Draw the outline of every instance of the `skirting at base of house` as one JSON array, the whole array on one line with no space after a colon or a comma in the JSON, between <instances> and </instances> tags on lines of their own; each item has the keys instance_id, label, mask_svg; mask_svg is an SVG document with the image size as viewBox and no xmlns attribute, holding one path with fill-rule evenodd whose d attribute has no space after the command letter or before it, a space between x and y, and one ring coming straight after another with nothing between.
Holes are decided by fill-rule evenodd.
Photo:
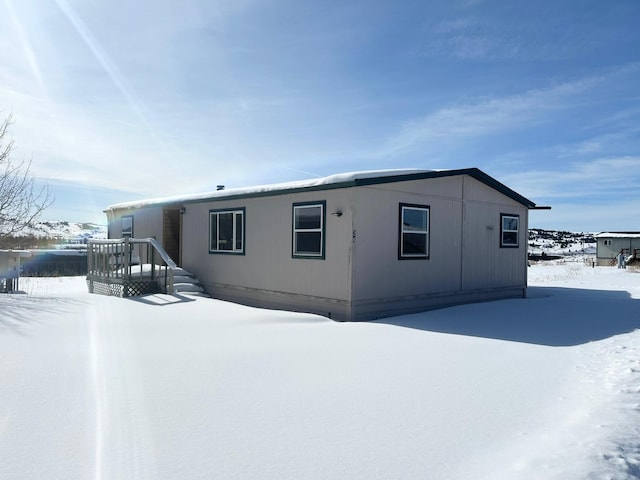
<instances>
[{"instance_id":1,"label":"skirting at base of house","mask_svg":"<svg viewBox=\"0 0 640 480\"><path fill-rule=\"evenodd\" d=\"M366 321L413 313L462 304L482 302L511 298L525 298L527 290L525 286L476 290L464 292L454 292L396 297L350 302L346 300L319 297L221 284L203 283L204 288L213 298L256 307L318 314L339 321Z\"/></svg>"},{"instance_id":2,"label":"skirting at base of house","mask_svg":"<svg viewBox=\"0 0 640 480\"><path fill-rule=\"evenodd\" d=\"M298 312L318 314L329 318L343 321L348 320L349 308L349 302L342 300L268 290L205 282L201 282L207 293L214 298L255 307Z\"/></svg>"},{"instance_id":3,"label":"skirting at base of house","mask_svg":"<svg viewBox=\"0 0 640 480\"><path fill-rule=\"evenodd\" d=\"M511 298L526 298L526 287L510 287L497 289L486 289L463 292L451 292L379 299L367 301L353 302L351 312L352 320L376 320L389 317L414 313L464 304L485 302Z\"/></svg>"}]
</instances>

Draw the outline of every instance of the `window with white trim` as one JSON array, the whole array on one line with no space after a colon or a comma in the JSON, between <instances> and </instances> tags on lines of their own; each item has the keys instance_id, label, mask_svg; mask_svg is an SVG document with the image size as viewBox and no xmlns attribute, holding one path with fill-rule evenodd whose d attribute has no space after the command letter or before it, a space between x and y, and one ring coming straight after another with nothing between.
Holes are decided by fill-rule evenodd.
<instances>
[{"instance_id":1,"label":"window with white trim","mask_svg":"<svg viewBox=\"0 0 640 480\"><path fill-rule=\"evenodd\" d=\"M519 215L501 214L501 247L519 247Z\"/></svg>"},{"instance_id":2,"label":"window with white trim","mask_svg":"<svg viewBox=\"0 0 640 480\"><path fill-rule=\"evenodd\" d=\"M125 216L121 217L121 233L122 237L133 237L133 216Z\"/></svg>"},{"instance_id":3,"label":"window with white trim","mask_svg":"<svg viewBox=\"0 0 640 480\"><path fill-rule=\"evenodd\" d=\"M429 259L429 227L430 207L423 205L400 204L400 210L399 242L398 255L399 259Z\"/></svg>"},{"instance_id":4,"label":"window with white trim","mask_svg":"<svg viewBox=\"0 0 640 480\"><path fill-rule=\"evenodd\" d=\"M210 216L209 221L210 225L209 232L209 253L221 253L244 254L245 216L245 208L240 209L218 210L210 210L209 214Z\"/></svg>"},{"instance_id":5,"label":"window with white trim","mask_svg":"<svg viewBox=\"0 0 640 480\"><path fill-rule=\"evenodd\" d=\"M292 253L294 257L324 259L325 237L325 202L317 202L315 203L303 203L293 204L293 236L292 241L293 249Z\"/></svg>"}]
</instances>

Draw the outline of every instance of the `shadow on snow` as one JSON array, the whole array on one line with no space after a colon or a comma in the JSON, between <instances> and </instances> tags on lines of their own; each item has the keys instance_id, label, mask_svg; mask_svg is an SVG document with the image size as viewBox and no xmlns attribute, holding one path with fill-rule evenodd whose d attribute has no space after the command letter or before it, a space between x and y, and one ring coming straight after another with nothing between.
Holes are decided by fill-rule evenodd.
<instances>
[{"instance_id":1,"label":"shadow on snow","mask_svg":"<svg viewBox=\"0 0 640 480\"><path fill-rule=\"evenodd\" d=\"M173 294L152 294L139 296L127 297L125 298L128 300L154 306L164 306L192 302L196 299L177 293Z\"/></svg>"},{"instance_id":2,"label":"shadow on snow","mask_svg":"<svg viewBox=\"0 0 640 480\"><path fill-rule=\"evenodd\" d=\"M640 328L640 303L625 291L610 291L552 287L528 287L528 298L463 305L423 313L384 319L374 322L434 332L463 335L550 346L574 346L630 332Z\"/></svg>"},{"instance_id":3,"label":"shadow on snow","mask_svg":"<svg viewBox=\"0 0 640 480\"><path fill-rule=\"evenodd\" d=\"M48 297L33 297L23 294L26 292L13 292L15 293L0 298L0 333L6 332L27 336L23 330L26 325L42 323L42 311L46 312L50 315L64 315L75 310L78 304L84 304L87 302L70 298Z\"/></svg>"}]
</instances>

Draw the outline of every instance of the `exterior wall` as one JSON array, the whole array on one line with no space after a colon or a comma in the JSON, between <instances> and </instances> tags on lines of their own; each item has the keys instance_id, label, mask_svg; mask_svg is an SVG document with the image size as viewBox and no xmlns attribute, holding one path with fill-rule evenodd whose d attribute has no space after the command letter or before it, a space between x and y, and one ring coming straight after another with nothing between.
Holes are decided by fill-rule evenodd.
<instances>
[{"instance_id":1,"label":"exterior wall","mask_svg":"<svg viewBox=\"0 0 640 480\"><path fill-rule=\"evenodd\" d=\"M163 208L158 206L152 206L135 210L119 210L115 212L110 212L108 220L108 234L109 238L122 238L121 221L122 217L133 216L133 236L136 238L148 238L152 237L162 241L162 225Z\"/></svg>"},{"instance_id":2,"label":"exterior wall","mask_svg":"<svg viewBox=\"0 0 640 480\"><path fill-rule=\"evenodd\" d=\"M463 232L463 253L462 288L465 291L508 288L526 288L527 256L528 209L522 205L472 178L465 176ZM501 214L516 215L520 217L518 247L501 247Z\"/></svg>"},{"instance_id":3,"label":"exterior wall","mask_svg":"<svg viewBox=\"0 0 640 480\"><path fill-rule=\"evenodd\" d=\"M457 177L447 177L426 187L424 181L417 181L358 188L356 192L355 213L356 248L354 279L354 301L362 302L389 297L407 296L461 289L459 276L450 273L460 271L461 178ZM430 259L398 260L399 224L399 203L430 206Z\"/></svg>"},{"instance_id":4,"label":"exterior wall","mask_svg":"<svg viewBox=\"0 0 640 480\"><path fill-rule=\"evenodd\" d=\"M603 237L597 237L597 247L596 260L598 266L610 266L614 265L615 259L621 249L625 249L625 255L629 255L635 249L640 250L640 236L620 237L621 236L611 237ZM610 242L610 245L605 245L605 241Z\"/></svg>"},{"instance_id":5,"label":"exterior wall","mask_svg":"<svg viewBox=\"0 0 640 480\"><path fill-rule=\"evenodd\" d=\"M255 306L316 313L340 320L365 320L470 302L522 296L526 295L528 208L467 174L432 178L363 186L281 194L272 196L253 196L186 203L181 219L181 265L196 275L208 293L217 298ZM292 254L292 229L293 203L326 202L325 259L294 258ZM398 259L400 203L429 206L429 259ZM243 254L209 253L209 211L220 209L244 209L245 233ZM154 237L163 242L163 206L154 206L133 210L120 210L109 214L110 238L121 237L121 216L134 215L134 237ZM519 246L515 248L500 248L501 214L519 215ZM339 211L341 216L330 215Z\"/></svg>"},{"instance_id":6,"label":"exterior wall","mask_svg":"<svg viewBox=\"0 0 640 480\"><path fill-rule=\"evenodd\" d=\"M214 297L264 307L277 308L318 313L335 318L346 318L351 296L351 240L350 189L334 189L267 197L233 199L220 201L187 204L183 215L182 260L183 267L194 273L208 292ZM293 203L326 201L325 259L292 258L292 227ZM209 253L209 209L245 209L245 254L240 254ZM343 215L339 217L330 214L341 210Z\"/></svg>"},{"instance_id":7,"label":"exterior wall","mask_svg":"<svg viewBox=\"0 0 640 480\"><path fill-rule=\"evenodd\" d=\"M121 221L122 217L133 216L133 238L155 238L162 242L163 226L163 207L153 206L135 210L119 210L115 212L110 212L108 220L108 238L122 238L122 234ZM141 261L145 262L149 260L145 258L145 253L141 251Z\"/></svg>"},{"instance_id":8,"label":"exterior wall","mask_svg":"<svg viewBox=\"0 0 640 480\"><path fill-rule=\"evenodd\" d=\"M354 260L354 284L352 320L376 318L467 302L524 296L526 292L526 264L528 208L469 176L455 176L357 188L354 221L356 240ZM425 205L430 207L430 238L429 259L398 260L399 224L399 203ZM520 215L519 248L500 248L500 213Z\"/></svg>"}]
</instances>

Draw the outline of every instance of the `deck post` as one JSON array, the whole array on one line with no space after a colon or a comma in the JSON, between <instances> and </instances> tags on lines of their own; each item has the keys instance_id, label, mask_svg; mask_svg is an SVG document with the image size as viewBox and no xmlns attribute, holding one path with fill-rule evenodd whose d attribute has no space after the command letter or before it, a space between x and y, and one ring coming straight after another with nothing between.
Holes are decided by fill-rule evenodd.
<instances>
[{"instance_id":1,"label":"deck post","mask_svg":"<svg viewBox=\"0 0 640 480\"><path fill-rule=\"evenodd\" d=\"M150 263L151 267L151 277L152 281L154 280L155 276L155 249L151 249L151 259ZM149 245L147 245L147 255L149 250Z\"/></svg>"},{"instance_id":2,"label":"deck post","mask_svg":"<svg viewBox=\"0 0 640 480\"><path fill-rule=\"evenodd\" d=\"M131 274L130 257L131 253L130 248L131 248L129 236L124 236L123 255L123 273L124 277L123 288L123 297L130 297L130 286Z\"/></svg>"},{"instance_id":3,"label":"deck post","mask_svg":"<svg viewBox=\"0 0 640 480\"><path fill-rule=\"evenodd\" d=\"M125 236L124 240L123 263L123 274L127 277L129 277L130 271L129 272L130 264L129 266L130 260L130 241L128 236Z\"/></svg>"},{"instance_id":4,"label":"deck post","mask_svg":"<svg viewBox=\"0 0 640 480\"><path fill-rule=\"evenodd\" d=\"M93 265L94 245L90 243L89 242L87 251L88 273L89 275L92 275L93 272ZM94 288L93 283L92 276L90 276L89 282L89 293L93 293Z\"/></svg>"}]
</instances>

